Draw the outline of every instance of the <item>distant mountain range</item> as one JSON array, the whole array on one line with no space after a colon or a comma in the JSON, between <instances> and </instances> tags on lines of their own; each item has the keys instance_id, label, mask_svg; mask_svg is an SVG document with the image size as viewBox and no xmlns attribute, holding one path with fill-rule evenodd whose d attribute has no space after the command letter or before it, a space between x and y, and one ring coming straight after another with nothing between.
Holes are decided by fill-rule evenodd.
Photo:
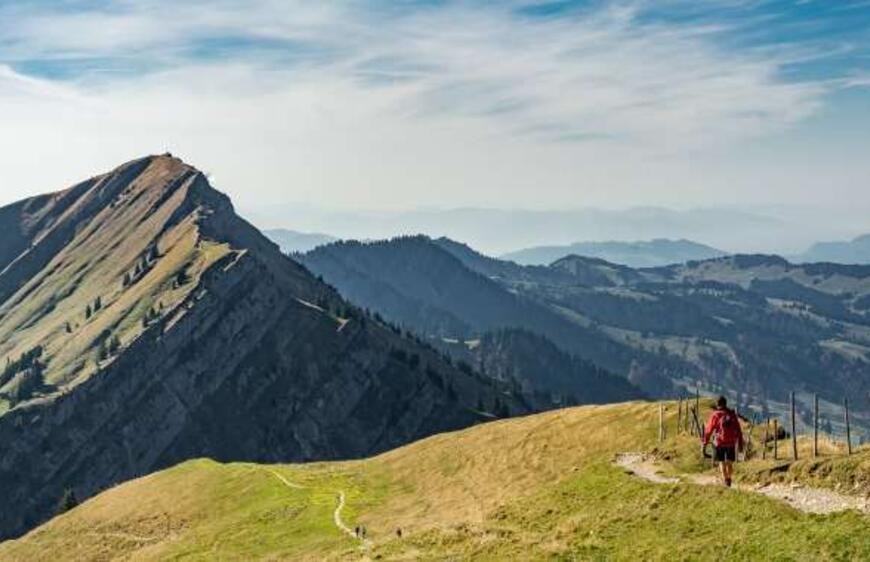
<instances>
[{"instance_id":1,"label":"distant mountain range","mask_svg":"<svg viewBox=\"0 0 870 562\"><path fill-rule=\"evenodd\" d=\"M277 244L285 254L310 251L318 246L334 242L337 238L325 234L315 233L307 233L281 228L264 230L263 234Z\"/></svg>"},{"instance_id":2,"label":"distant mountain range","mask_svg":"<svg viewBox=\"0 0 870 562\"><path fill-rule=\"evenodd\" d=\"M485 341L491 331L522 329L544 337L563 351L626 378L649 394L672 394L674 386L693 388L698 383L709 392L727 392L743 405L763 410L783 400L789 392L819 393L824 404L837 404L848 394L862 417L870 408L870 267L828 264L795 265L777 256L737 255L653 268L637 269L595 258L567 256L548 266L526 266L485 256L465 245L445 238L403 237L374 243L342 242L318 248L300 258L307 267L356 301L421 334L444 340Z\"/></svg>"},{"instance_id":3,"label":"distant mountain range","mask_svg":"<svg viewBox=\"0 0 870 562\"><path fill-rule=\"evenodd\" d=\"M304 232L325 232L342 239L383 239L405 234L424 233L434 238L444 236L469 243L489 255L500 255L520 249L549 245L568 245L577 241L600 240L651 240L661 238L700 240L718 249L751 248L769 252L794 251L818 240L839 236L836 225L798 222L770 213L721 208L678 210L654 207L640 207L616 210L592 208L557 210L510 210L479 208L423 209L404 211L332 211L299 204L247 209L247 213L254 221L272 225L279 224Z\"/></svg>"},{"instance_id":4,"label":"distant mountain range","mask_svg":"<svg viewBox=\"0 0 870 562\"><path fill-rule=\"evenodd\" d=\"M638 268L663 266L697 260L702 260L725 256L725 252L709 246L688 240L655 239L650 241L625 242L617 241L591 242L582 242L561 246L539 246L508 253L501 256L502 259L510 260L522 265L547 265L561 258L571 255L599 258L614 263Z\"/></svg>"},{"instance_id":5,"label":"distant mountain range","mask_svg":"<svg viewBox=\"0 0 870 562\"><path fill-rule=\"evenodd\" d=\"M789 257L791 260L800 263L824 262L848 264L870 264L870 234L865 234L850 241L828 242L819 242L810 247L806 252Z\"/></svg>"}]
</instances>

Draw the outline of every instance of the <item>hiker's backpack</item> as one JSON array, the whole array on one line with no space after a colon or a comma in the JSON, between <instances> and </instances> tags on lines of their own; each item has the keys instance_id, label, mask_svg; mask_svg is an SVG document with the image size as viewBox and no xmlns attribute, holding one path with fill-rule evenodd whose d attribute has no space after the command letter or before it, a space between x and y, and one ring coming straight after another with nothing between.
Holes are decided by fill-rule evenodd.
<instances>
[{"instance_id":1,"label":"hiker's backpack","mask_svg":"<svg viewBox=\"0 0 870 562\"><path fill-rule=\"evenodd\" d=\"M717 435L717 444L721 445L730 446L736 443L740 432L739 421L735 412L730 409L725 409L719 416L718 421L718 425L716 429Z\"/></svg>"}]
</instances>

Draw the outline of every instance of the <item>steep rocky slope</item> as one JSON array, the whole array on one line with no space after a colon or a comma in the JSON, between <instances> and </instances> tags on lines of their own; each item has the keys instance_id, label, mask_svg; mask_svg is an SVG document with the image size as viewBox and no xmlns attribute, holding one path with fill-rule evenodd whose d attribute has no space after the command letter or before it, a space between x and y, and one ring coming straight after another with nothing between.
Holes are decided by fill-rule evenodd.
<instances>
[{"instance_id":1,"label":"steep rocky slope","mask_svg":"<svg viewBox=\"0 0 870 562\"><path fill-rule=\"evenodd\" d=\"M1 384L6 410L0 417L0 537L18 534L46 518L66 488L85 498L110 485L196 456L232 460L278 461L349 458L379 452L432 433L473 424L484 417L478 406L510 413L523 410L515 399L478 375L454 369L435 352L401 336L350 305L235 214L228 198L213 189L201 172L167 155L137 160L66 191L0 209L3 231L16 233L0 249L0 357L9 357Z\"/></svg>"}]
</instances>

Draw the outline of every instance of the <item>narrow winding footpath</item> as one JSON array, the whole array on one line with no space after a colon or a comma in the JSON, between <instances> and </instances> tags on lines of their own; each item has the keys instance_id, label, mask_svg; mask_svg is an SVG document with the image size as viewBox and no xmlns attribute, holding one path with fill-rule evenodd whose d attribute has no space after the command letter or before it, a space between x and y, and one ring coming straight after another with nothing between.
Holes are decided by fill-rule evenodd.
<instances>
[{"instance_id":1,"label":"narrow winding footpath","mask_svg":"<svg viewBox=\"0 0 870 562\"><path fill-rule=\"evenodd\" d=\"M755 485L736 484L733 488L741 492L761 494L784 502L796 509L805 513L826 514L850 510L855 510L870 515L870 503L867 499L843 494L831 490L796 484L777 484ZM676 477L665 476L659 473L661 469L652 457L643 453L628 452L616 454L614 464L643 479L658 484L674 484L682 482L706 486L722 486L718 476L711 474L682 474Z\"/></svg>"},{"instance_id":2,"label":"narrow winding footpath","mask_svg":"<svg viewBox=\"0 0 870 562\"><path fill-rule=\"evenodd\" d=\"M361 537L356 534L355 530L346 525L341 516L341 513L345 506L346 502L345 491L339 491L337 498L337 506L333 514L333 520L335 525L338 529L354 539L360 541L362 547L367 549L371 548L372 543L369 539ZM307 488L291 481L276 471L267 469L267 471L277 478L287 487L301 490Z\"/></svg>"}]
</instances>

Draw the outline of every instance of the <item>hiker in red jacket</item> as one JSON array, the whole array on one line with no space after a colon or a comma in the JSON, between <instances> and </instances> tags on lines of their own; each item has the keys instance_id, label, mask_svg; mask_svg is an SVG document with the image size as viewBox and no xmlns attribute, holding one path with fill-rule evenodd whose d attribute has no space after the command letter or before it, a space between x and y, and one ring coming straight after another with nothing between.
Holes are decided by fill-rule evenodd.
<instances>
[{"instance_id":1,"label":"hiker in red jacket","mask_svg":"<svg viewBox=\"0 0 870 562\"><path fill-rule=\"evenodd\" d=\"M736 454L738 450L742 451L744 443L739 420L737 413L727 407L727 401L724 396L720 396L717 401L717 407L710 417L706 425L703 438L703 446L706 447L714 433L716 434L714 460L720 463L720 470L725 486L731 487L733 468L733 463L736 459Z\"/></svg>"}]
</instances>

